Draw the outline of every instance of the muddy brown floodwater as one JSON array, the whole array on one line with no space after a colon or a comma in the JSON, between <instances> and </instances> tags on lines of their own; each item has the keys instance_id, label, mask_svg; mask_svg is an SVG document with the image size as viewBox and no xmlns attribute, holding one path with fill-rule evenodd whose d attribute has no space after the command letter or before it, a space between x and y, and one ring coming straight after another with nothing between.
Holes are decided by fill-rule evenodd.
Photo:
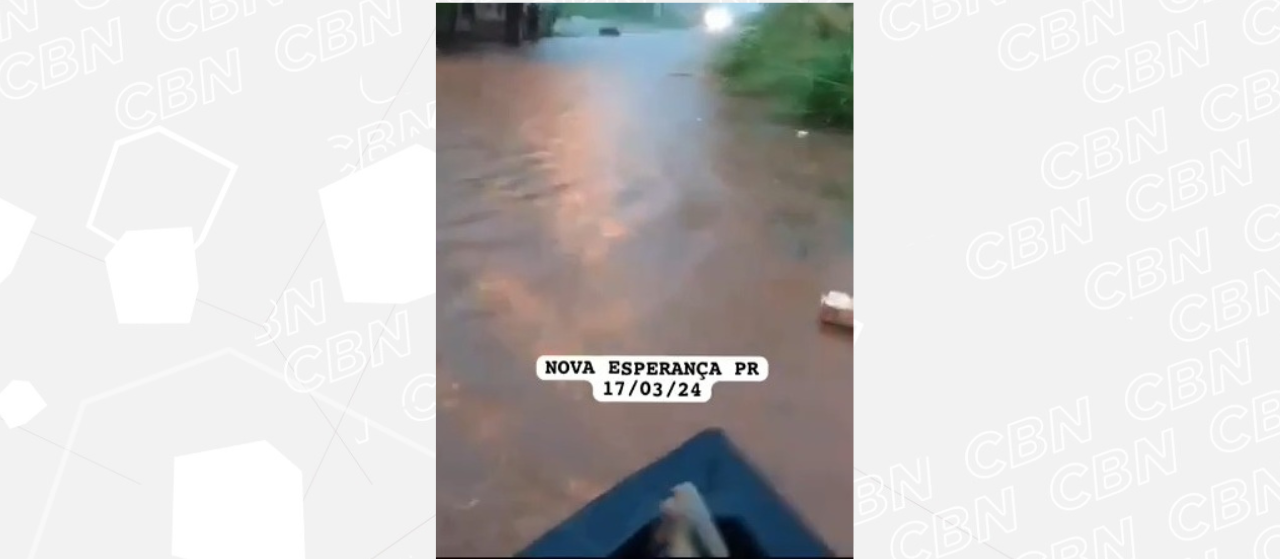
<instances>
[{"instance_id":1,"label":"muddy brown floodwater","mask_svg":"<svg viewBox=\"0 0 1280 559\"><path fill-rule=\"evenodd\" d=\"M696 32L660 32L616 37L558 38L520 49L489 48L437 55L438 183L438 552L440 556L509 556L620 480L707 427L723 427L838 553L853 553L852 339L848 333L825 331L815 321L818 298L826 289L852 290L852 137L814 132L799 138L795 127L777 122L759 104L721 95L703 67L715 40ZM534 362L542 354L763 355L771 365L765 383L719 384L707 404L603 404L593 401L588 384L538 382Z\"/></svg>"}]
</instances>

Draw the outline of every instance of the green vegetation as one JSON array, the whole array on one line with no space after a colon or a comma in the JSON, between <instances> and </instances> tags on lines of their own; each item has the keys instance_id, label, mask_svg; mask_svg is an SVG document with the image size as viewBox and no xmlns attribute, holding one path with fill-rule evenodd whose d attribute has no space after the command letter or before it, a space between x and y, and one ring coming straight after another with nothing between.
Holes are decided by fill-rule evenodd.
<instances>
[{"instance_id":1,"label":"green vegetation","mask_svg":"<svg viewBox=\"0 0 1280 559\"><path fill-rule=\"evenodd\" d=\"M447 44L451 42L454 36L456 30L457 16L460 5L455 3L436 3L436 30L438 43L443 44Z\"/></svg>"},{"instance_id":2,"label":"green vegetation","mask_svg":"<svg viewBox=\"0 0 1280 559\"><path fill-rule=\"evenodd\" d=\"M853 129L853 21L852 4L771 4L744 24L741 33L718 54L714 65L731 92L765 97L776 102L780 113L810 125L844 129Z\"/></svg>"}]
</instances>

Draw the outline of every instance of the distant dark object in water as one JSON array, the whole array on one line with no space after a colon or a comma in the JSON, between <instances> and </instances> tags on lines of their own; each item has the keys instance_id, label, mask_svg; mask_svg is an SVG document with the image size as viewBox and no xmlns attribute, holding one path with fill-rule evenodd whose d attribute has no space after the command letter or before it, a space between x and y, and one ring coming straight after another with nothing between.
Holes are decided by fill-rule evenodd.
<instances>
[{"instance_id":1,"label":"distant dark object in water","mask_svg":"<svg viewBox=\"0 0 1280 559\"><path fill-rule=\"evenodd\" d=\"M603 27L599 29L599 36L620 36L620 30L616 27Z\"/></svg>"},{"instance_id":2,"label":"distant dark object in water","mask_svg":"<svg viewBox=\"0 0 1280 559\"><path fill-rule=\"evenodd\" d=\"M677 484L689 482L699 488L732 557L834 557L833 553L729 439L717 428L700 433L672 452L624 480L518 553L515 557L590 557L628 559L635 557L655 557L651 544L659 527L659 504Z\"/></svg>"}]
</instances>

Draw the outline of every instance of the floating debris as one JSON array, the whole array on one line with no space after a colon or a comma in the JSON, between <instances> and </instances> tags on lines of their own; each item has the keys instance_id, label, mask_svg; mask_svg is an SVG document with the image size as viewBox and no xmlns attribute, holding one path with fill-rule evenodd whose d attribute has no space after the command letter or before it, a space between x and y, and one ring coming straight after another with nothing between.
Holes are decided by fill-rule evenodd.
<instances>
[{"instance_id":1,"label":"floating debris","mask_svg":"<svg viewBox=\"0 0 1280 559\"><path fill-rule=\"evenodd\" d=\"M819 318L824 322L841 326L852 328L854 323L853 318L853 298L844 292L831 291L821 297Z\"/></svg>"}]
</instances>

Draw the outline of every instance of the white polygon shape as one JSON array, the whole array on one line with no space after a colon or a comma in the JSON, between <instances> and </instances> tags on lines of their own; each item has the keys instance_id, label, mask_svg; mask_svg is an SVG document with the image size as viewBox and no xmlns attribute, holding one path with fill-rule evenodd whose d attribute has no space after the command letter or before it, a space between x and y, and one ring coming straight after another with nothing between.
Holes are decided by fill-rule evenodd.
<instances>
[{"instance_id":1,"label":"white polygon shape","mask_svg":"<svg viewBox=\"0 0 1280 559\"><path fill-rule=\"evenodd\" d=\"M435 153L423 146L414 144L320 190L320 196L344 300L351 303L406 304L435 293Z\"/></svg>"},{"instance_id":2,"label":"white polygon shape","mask_svg":"<svg viewBox=\"0 0 1280 559\"><path fill-rule=\"evenodd\" d=\"M13 380L0 393L0 417L9 429L18 428L28 423L46 407L46 403L30 382Z\"/></svg>"},{"instance_id":3,"label":"white polygon shape","mask_svg":"<svg viewBox=\"0 0 1280 559\"><path fill-rule=\"evenodd\" d=\"M266 441L174 457L172 554L182 559L301 559L305 558L304 489L301 470Z\"/></svg>"},{"instance_id":4,"label":"white polygon shape","mask_svg":"<svg viewBox=\"0 0 1280 559\"><path fill-rule=\"evenodd\" d=\"M105 258L118 320L122 324L185 324L190 322L198 294L198 274L191 228L127 231Z\"/></svg>"},{"instance_id":5,"label":"white polygon shape","mask_svg":"<svg viewBox=\"0 0 1280 559\"><path fill-rule=\"evenodd\" d=\"M42 537L76 439L86 408L91 404L117 396L224 356L231 356L257 369L282 382L287 382L285 373L272 368L231 347L221 350L113 389L82 401L79 407L61 457L57 471L40 520L28 559L36 559ZM354 421L363 421L365 425L416 451L430 457L435 457L434 451L350 408L347 404L341 403L317 391L308 395L320 403L333 409L342 411Z\"/></svg>"},{"instance_id":6,"label":"white polygon shape","mask_svg":"<svg viewBox=\"0 0 1280 559\"><path fill-rule=\"evenodd\" d=\"M5 201L0 198L0 284L4 281L12 272L36 220L35 216Z\"/></svg>"},{"instance_id":7,"label":"white polygon shape","mask_svg":"<svg viewBox=\"0 0 1280 559\"><path fill-rule=\"evenodd\" d=\"M95 226L94 222L112 170L121 148L131 143L156 134L160 134L227 168L228 172L207 219L194 244L197 249L202 245L215 219L237 170L238 166L205 148L161 126L156 126L116 141L113 147L88 218L87 229L115 245L118 240Z\"/></svg>"}]
</instances>

